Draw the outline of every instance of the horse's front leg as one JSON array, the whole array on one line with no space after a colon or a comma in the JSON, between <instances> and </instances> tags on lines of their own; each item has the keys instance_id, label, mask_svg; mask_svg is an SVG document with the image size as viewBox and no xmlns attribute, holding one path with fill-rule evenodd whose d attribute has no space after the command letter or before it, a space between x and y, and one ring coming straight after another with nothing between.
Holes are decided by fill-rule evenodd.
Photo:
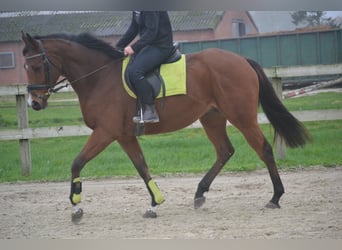
<instances>
[{"instance_id":1,"label":"horse's front leg","mask_svg":"<svg viewBox=\"0 0 342 250\"><path fill-rule=\"evenodd\" d=\"M72 221L77 223L81 219L83 215L83 211L80 207L81 200L82 184L80 176L80 173L86 163L92 159L105 149L114 139L107 134L99 130L94 130L90 136L87 142L82 150L73 162L71 170L71 183L70 200L73 206Z\"/></svg>"},{"instance_id":2,"label":"horse's front leg","mask_svg":"<svg viewBox=\"0 0 342 250\"><path fill-rule=\"evenodd\" d=\"M140 146L136 138L137 137L130 136L128 137L124 137L117 140L121 146L125 151L131 160L138 172L141 177L144 181L150 194L152 199L151 206L142 217L146 218L156 218L157 216L156 209L158 205L162 204L165 200L163 195L154 181L151 177L143 154Z\"/></svg>"}]
</instances>

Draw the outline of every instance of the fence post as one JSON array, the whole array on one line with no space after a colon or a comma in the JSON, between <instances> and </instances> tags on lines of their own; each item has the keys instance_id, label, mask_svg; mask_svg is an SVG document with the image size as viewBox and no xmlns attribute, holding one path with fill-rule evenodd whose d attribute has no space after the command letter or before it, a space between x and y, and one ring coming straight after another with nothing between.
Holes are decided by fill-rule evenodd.
<instances>
[{"instance_id":1,"label":"fence post","mask_svg":"<svg viewBox=\"0 0 342 250\"><path fill-rule=\"evenodd\" d=\"M275 141L276 147L276 151L277 159L285 159L286 157L286 145L284 140L276 133ZM282 100L282 83L281 78L277 77L273 78L272 79L272 84L275 91L279 99Z\"/></svg>"},{"instance_id":2,"label":"fence post","mask_svg":"<svg viewBox=\"0 0 342 250\"><path fill-rule=\"evenodd\" d=\"M19 141L20 151L21 165L22 171L22 175L27 176L31 175L32 165L31 160L30 143L29 139L20 139ZM16 101L18 120L18 128L22 129L27 128L28 128L28 114L26 98L25 94L20 94L20 93L16 95Z\"/></svg>"}]
</instances>

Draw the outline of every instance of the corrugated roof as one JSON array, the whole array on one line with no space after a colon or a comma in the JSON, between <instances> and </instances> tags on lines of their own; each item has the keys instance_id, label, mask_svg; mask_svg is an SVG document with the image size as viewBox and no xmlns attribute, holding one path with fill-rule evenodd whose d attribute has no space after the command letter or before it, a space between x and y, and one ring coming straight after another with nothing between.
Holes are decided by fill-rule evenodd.
<instances>
[{"instance_id":1,"label":"corrugated roof","mask_svg":"<svg viewBox=\"0 0 342 250\"><path fill-rule=\"evenodd\" d=\"M21 30L25 31L33 35L44 35L63 32L77 34L84 32L90 32L97 36L101 36L122 35L128 27L131 21L131 12L125 11L105 11L103 12L92 12L62 13L64 14L55 13L48 15L33 15L29 12L22 13L22 15L16 16L0 17L0 42L11 41L19 41L21 38ZM215 29L218 24L224 15L224 11L168 11L174 31L179 31L202 30Z\"/></svg>"}]
</instances>

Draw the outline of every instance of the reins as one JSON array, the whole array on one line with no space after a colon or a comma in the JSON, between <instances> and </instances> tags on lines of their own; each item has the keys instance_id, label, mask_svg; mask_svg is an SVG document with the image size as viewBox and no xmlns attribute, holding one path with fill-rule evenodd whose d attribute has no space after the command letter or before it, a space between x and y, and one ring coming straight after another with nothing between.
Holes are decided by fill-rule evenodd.
<instances>
[{"instance_id":1,"label":"reins","mask_svg":"<svg viewBox=\"0 0 342 250\"><path fill-rule=\"evenodd\" d=\"M108 67L109 64L113 62L113 61L111 62L106 64L96 69L91 72L86 74L87 75L82 76L77 79L67 83L61 86L57 87L56 86L66 81L67 79L68 78L64 78L59 81L55 84L55 87L51 87L47 90L49 90L49 92L54 93L58 92L60 89L65 88L72 84L84 79L98 72L107 67Z\"/></svg>"}]
</instances>

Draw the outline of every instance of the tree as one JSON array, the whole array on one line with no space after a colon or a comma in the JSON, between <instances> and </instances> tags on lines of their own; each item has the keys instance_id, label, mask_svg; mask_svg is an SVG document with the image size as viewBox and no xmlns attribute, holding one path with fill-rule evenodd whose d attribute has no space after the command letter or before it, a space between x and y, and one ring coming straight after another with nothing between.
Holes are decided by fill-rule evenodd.
<instances>
[{"instance_id":1,"label":"tree","mask_svg":"<svg viewBox=\"0 0 342 250\"><path fill-rule=\"evenodd\" d=\"M336 17L330 20L329 23L331 27L336 28L342 28L342 16L338 16L340 17Z\"/></svg>"},{"instance_id":2,"label":"tree","mask_svg":"<svg viewBox=\"0 0 342 250\"><path fill-rule=\"evenodd\" d=\"M328 24L328 23L330 20L330 18L325 18L326 12L324 11L297 11L291 13L292 21L292 23L296 25L297 26L301 24L302 24L307 27L319 26L324 24Z\"/></svg>"}]
</instances>

